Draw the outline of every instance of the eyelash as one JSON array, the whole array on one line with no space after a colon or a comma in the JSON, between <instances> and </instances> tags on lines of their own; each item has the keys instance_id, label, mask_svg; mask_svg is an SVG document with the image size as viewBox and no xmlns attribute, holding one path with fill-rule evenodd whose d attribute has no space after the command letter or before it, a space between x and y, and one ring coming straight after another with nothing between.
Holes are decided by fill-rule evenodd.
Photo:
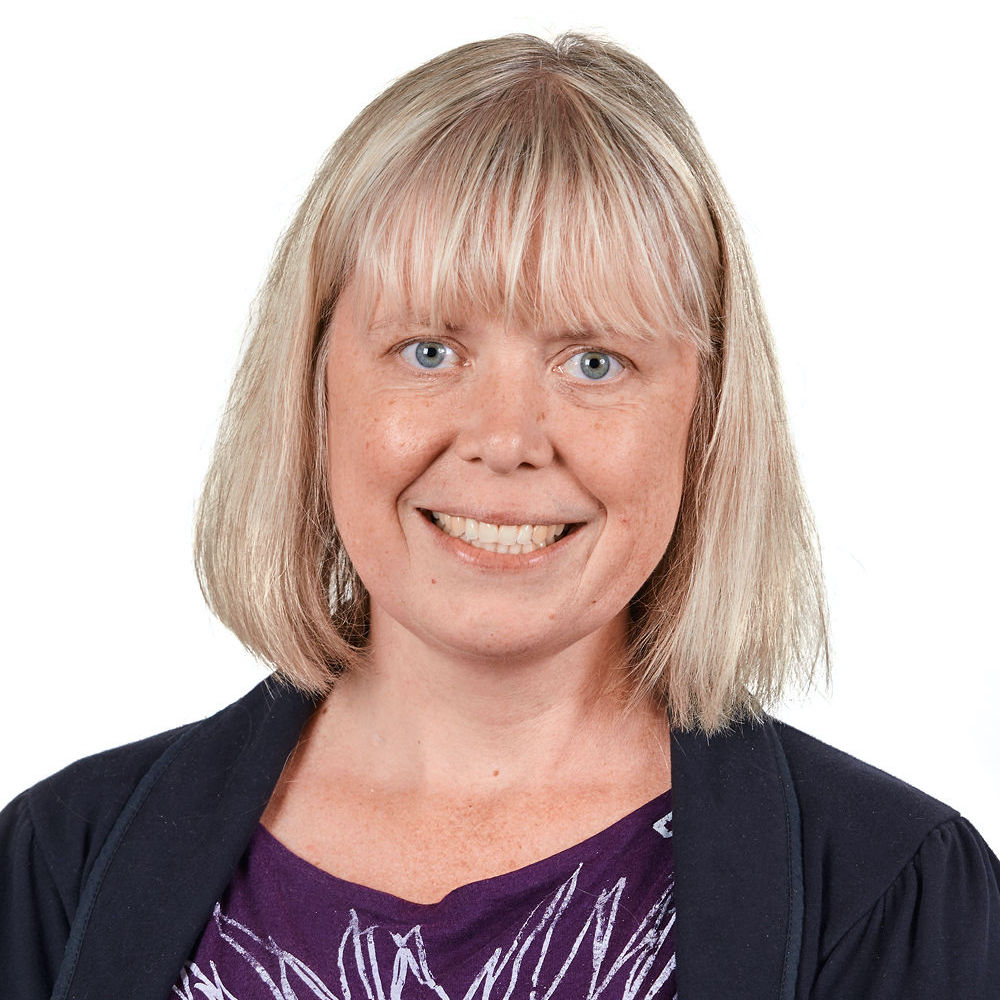
<instances>
[{"instance_id":1,"label":"eyelash","mask_svg":"<svg viewBox=\"0 0 1000 1000\"><path fill-rule=\"evenodd\" d=\"M614 353L597 348L588 347L577 350L563 362L555 366L555 370L567 375L575 381L597 383L614 381L626 368L630 367L629 363ZM440 341L426 340L414 340L401 345L396 351L411 367L419 371L428 372L456 367L462 363L455 349ZM588 354L609 359L611 374L607 377L589 379L582 370L582 362L578 362L579 375L572 375L567 369L574 361ZM441 365L421 365L417 357L417 351L422 345L443 349L446 354ZM451 364L444 363L450 356Z\"/></svg>"}]
</instances>

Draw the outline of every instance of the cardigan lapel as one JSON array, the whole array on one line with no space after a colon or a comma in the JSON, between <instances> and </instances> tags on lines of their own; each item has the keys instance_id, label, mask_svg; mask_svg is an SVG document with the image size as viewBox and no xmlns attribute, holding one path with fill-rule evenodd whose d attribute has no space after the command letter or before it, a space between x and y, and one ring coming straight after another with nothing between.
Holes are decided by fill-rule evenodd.
<instances>
[{"instance_id":1,"label":"cardigan lapel","mask_svg":"<svg viewBox=\"0 0 1000 1000\"><path fill-rule=\"evenodd\" d=\"M786 1000L793 996L800 948L802 911L801 848L798 808L781 745L769 720L748 724L710 738L695 732L676 732L672 735L677 971L678 994L686 1000Z\"/></svg>"},{"instance_id":2,"label":"cardigan lapel","mask_svg":"<svg viewBox=\"0 0 1000 1000\"><path fill-rule=\"evenodd\" d=\"M189 728L152 767L134 793L103 848L83 894L53 999L100 1000L126 996L133 1000L165 1000L215 904L225 890L302 729L315 707L310 699L282 685L266 681L214 717Z\"/></svg>"}]
</instances>

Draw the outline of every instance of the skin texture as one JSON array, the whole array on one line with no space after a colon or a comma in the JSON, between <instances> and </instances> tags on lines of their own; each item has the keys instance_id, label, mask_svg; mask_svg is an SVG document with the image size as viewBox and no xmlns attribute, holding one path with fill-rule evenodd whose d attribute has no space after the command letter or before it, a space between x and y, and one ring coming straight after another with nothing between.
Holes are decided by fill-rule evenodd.
<instances>
[{"instance_id":1,"label":"skin texture","mask_svg":"<svg viewBox=\"0 0 1000 1000\"><path fill-rule=\"evenodd\" d=\"M697 361L694 349L668 337L648 345L614 333L597 340L544 331L510 329L478 316L444 335L378 316L371 331L356 322L349 291L336 312L331 333L327 378L332 502L337 524L357 570L372 595L373 643L401 630L440 655L481 661L516 660L553 654L596 634L618 642L628 601L661 558L672 532L680 500L687 433L696 390ZM424 508L508 524L580 522L580 527L551 551L552 558L532 567L457 556L440 545L442 534L419 512ZM629 364L605 381L589 381L572 370L571 357L591 347L613 352ZM435 370L420 369L402 346L421 338L443 343L455 354Z\"/></svg>"},{"instance_id":2,"label":"skin texture","mask_svg":"<svg viewBox=\"0 0 1000 1000\"><path fill-rule=\"evenodd\" d=\"M523 866L594 834L669 787L666 719L653 705L626 706L621 670L628 602L661 558L673 531L682 490L685 449L698 378L696 349L668 335L645 342L624 333L523 329L474 314L433 333L414 316L357 317L349 286L332 319L326 370L331 500L341 537L371 596L370 662L344 677L317 712L264 817L265 825L292 849L339 876L418 901L434 901L458 885ZM484 552L445 534L424 515L430 510L504 524L574 524L567 536L540 551L517 555ZM588 380L580 366L584 351L597 351L608 376ZM439 366L421 367L416 353L430 341Z\"/></svg>"}]
</instances>

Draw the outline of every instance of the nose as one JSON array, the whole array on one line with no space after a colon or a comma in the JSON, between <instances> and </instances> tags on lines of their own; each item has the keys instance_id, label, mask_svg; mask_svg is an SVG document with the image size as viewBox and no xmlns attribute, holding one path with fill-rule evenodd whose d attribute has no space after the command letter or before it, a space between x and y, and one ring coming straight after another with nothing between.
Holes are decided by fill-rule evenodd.
<instances>
[{"instance_id":1,"label":"nose","mask_svg":"<svg viewBox=\"0 0 1000 1000\"><path fill-rule=\"evenodd\" d=\"M553 461L554 451L546 426L544 407L540 389L524 380L498 378L485 385L479 384L466 400L455 445L458 456L468 462L480 462L497 474L508 474L521 467L540 468Z\"/></svg>"}]
</instances>

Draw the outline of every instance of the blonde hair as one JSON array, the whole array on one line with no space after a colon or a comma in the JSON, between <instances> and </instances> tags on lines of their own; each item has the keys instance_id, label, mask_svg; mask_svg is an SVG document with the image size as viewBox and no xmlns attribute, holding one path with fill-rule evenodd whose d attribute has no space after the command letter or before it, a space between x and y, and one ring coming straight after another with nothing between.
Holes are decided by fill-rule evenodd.
<instances>
[{"instance_id":1,"label":"blonde hair","mask_svg":"<svg viewBox=\"0 0 1000 1000\"><path fill-rule=\"evenodd\" d=\"M644 62L606 41L568 33L552 43L521 34L470 44L442 55L401 78L366 108L331 148L281 244L258 302L199 507L195 542L199 579L210 608L244 643L298 688L321 694L362 655L367 635L368 597L337 534L327 490L325 370L327 329L339 296L348 282L373 309L375 300L423 310L436 325L474 304L478 312L571 329L625 328L645 336L682 336L699 349L701 385L689 436L685 484L676 529L660 564L632 600L630 661L635 693L665 698L674 725L713 731L774 701L790 681L807 684L826 653L825 604L814 531L796 468L770 336L741 226L694 127L677 98Z\"/></svg>"}]
</instances>

